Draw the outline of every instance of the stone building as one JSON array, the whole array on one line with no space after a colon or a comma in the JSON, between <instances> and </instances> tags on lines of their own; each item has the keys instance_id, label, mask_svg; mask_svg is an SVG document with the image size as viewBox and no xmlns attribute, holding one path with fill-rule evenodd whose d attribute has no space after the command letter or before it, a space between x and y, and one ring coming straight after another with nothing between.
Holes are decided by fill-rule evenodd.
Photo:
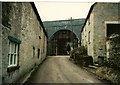
<instances>
[{"instance_id":1,"label":"stone building","mask_svg":"<svg viewBox=\"0 0 120 85\"><path fill-rule=\"evenodd\" d=\"M2 82L4 83L8 83L17 82L29 72L41 63L46 57L47 39L47 34L44 28L43 24L35 6L34 3L24 2L25 3L21 2L6 2L2 3Z\"/></svg>"},{"instance_id":2,"label":"stone building","mask_svg":"<svg viewBox=\"0 0 120 85\"><path fill-rule=\"evenodd\" d=\"M72 19L72 18L68 20L61 20L51 21L47 21L43 22L44 25L48 35L48 55L66 55L67 53L67 45L69 44L73 44L73 48L77 47L78 46L78 42L80 39L81 38L80 31L82 27L85 20L84 18L80 19Z\"/></svg>"},{"instance_id":3,"label":"stone building","mask_svg":"<svg viewBox=\"0 0 120 85\"><path fill-rule=\"evenodd\" d=\"M108 46L107 41L107 39L110 35L115 34L120 34L120 10L119 12L120 8L120 3L110 3L106 2L108 3L96 3L92 5L90 9L87 17L83 26L82 31L81 29L82 39L81 41L82 45L86 47L88 52L88 55L92 56L94 60L94 62L97 62L98 61L98 57L105 57L106 59L107 55L107 44Z\"/></svg>"}]
</instances>

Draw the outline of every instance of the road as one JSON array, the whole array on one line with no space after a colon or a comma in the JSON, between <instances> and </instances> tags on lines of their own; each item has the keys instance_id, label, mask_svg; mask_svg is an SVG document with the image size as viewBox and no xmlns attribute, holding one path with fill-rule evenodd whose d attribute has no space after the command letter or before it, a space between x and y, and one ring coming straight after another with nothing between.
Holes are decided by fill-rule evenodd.
<instances>
[{"instance_id":1,"label":"road","mask_svg":"<svg viewBox=\"0 0 120 85\"><path fill-rule=\"evenodd\" d=\"M52 56L54 57L49 57L35 70L27 82L28 83L102 83L102 82L98 80L95 76L90 74L89 72L84 69L81 68L73 63L69 60L69 57L62 57L56 56L58 57Z\"/></svg>"}]
</instances>

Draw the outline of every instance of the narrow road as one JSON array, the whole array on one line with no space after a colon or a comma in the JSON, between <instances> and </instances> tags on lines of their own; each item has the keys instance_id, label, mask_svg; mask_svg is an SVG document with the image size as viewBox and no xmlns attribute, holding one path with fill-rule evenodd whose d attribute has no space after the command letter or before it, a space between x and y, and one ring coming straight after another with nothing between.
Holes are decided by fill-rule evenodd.
<instances>
[{"instance_id":1,"label":"narrow road","mask_svg":"<svg viewBox=\"0 0 120 85\"><path fill-rule=\"evenodd\" d=\"M56 56L58 57L48 57L47 60L46 60L38 67L36 71L34 71L34 72L27 82L28 83L103 83L97 79L92 75L85 70L79 67L71 62L68 57L62 57Z\"/></svg>"}]
</instances>

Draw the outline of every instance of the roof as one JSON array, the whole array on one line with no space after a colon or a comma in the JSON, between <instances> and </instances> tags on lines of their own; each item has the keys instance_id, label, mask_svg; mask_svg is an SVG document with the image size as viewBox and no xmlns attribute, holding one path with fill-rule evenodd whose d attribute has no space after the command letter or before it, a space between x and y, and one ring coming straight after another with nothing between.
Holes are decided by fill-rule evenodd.
<instances>
[{"instance_id":1,"label":"roof","mask_svg":"<svg viewBox=\"0 0 120 85\"><path fill-rule=\"evenodd\" d=\"M85 18L85 23L84 23L82 28L81 31L82 32L86 24L88 19L89 19L91 13L92 13L94 6L98 3L94 3L91 7L89 11L86 19Z\"/></svg>"},{"instance_id":2,"label":"roof","mask_svg":"<svg viewBox=\"0 0 120 85\"><path fill-rule=\"evenodd\" d=\"M39 20L40 25L41 25L46 36L47 38L48 36L44 26L39 14L38 13L38 12L34 3L35 2L30 2L33 9L36 15L38 20Z\"/></svg>"}]
</instances>

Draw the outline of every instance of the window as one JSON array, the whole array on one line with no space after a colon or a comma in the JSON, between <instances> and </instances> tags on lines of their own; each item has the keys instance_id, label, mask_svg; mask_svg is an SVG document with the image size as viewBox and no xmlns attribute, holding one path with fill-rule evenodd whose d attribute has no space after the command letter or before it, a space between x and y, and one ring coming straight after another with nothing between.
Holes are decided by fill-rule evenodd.
<instances>
[{"instance_id":1,"label":"window","mask_svg":"<svg viewBox=\"0 0 120 85\"><path fill-rule=\"evenodd\" d=\"M8 4L10 3L2 3L2 8L3 6L2 10L3 8L2 12L2 16L5 18L2 18L2 25L10 29L12 28L10 28L11 26L10 22L9 24L11 12L12 7L13 6Z\"/></svg>"},{"instance_id":2,"label":"window","mask_svg":"<svg viewBox=\"0 0 120 85\"><path fill-rule=\"evenodd\" d=\"M35 47L33 45L33 59L35 56Z\"/></svg>"},{"instance_id":3,"label":"window","mask_svg":"<svg viewBox=\"0 0 120 85\"><path fill-rule=\"evenodd\" d=\"M90 17L88 20L88 25L90 25Z\"/></svg>"},{"instance_id":4,"label":"window","mask_svg":"<svg viewBox=\"0 0 120 85\"><path fill-rule=\"evenodd\" d=\"M88 33L88 42L90 45L90 30Z\"/></svg>"},{"instance_id":5,"label":"window","mask_svg":"<svg viewBox=\"0 0 120 85\"><path fill-rule=\"evenodd\" d=\"M38 59L40 55L40 49L38 47Z\"/></svg>"},{"instance_id":6,"label":"window","mask_svg":"<svg viewBox=\"0 0 120 85\"><path fill-rule=\"evenodd\" d=\"M120 21L105 21L105 26L106 28L105 33L107 34L105 34L108 39L112 34L119 34L120 36L120 29L119 31L120 25Z\"/></svg>"},{"instance_id":7,"label":"window","mask_svg":"<svg viewBox=\"0 0 120 85\"><path fill-rule=\"evenodd\" d=\"M8 67L15 66L17 66L18 62L18 44L11 41L9 41L9 49L8 60L9 64Z\"/></svg>"},{"instance_id":8,"label":"window","mask_svg":"<svg viewBox=\"0 0 120 85\"><path fill-rule=\"evenodd\" d=\"M111 34L119 34L120 36L120 24L116 23L116 24L109 23L111 24L107 24L107 37L111 36Z\"/></svg>"}]
</instances>

